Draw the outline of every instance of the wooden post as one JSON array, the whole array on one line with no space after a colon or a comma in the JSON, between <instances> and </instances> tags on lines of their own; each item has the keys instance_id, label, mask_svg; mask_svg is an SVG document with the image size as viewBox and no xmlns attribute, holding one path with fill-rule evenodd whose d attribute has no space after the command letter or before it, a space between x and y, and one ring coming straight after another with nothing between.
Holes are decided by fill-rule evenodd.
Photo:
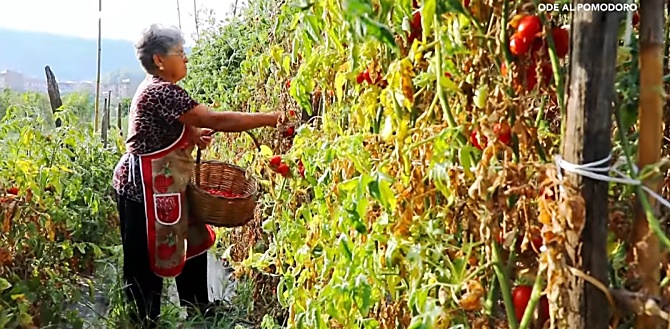
<instances>
[{"instance_id":1,"label":"wooden post","mask_svg":"<svg viewBox=\"0 0 670 329\"><path fill-rule=\"evenodd\" d=\"M108 117L109 109L109 105L111 101L111 99L105 98L104 101L102 118L101 129L101 133L102 141L104 146L107 146L107 139L109 123L109 115Z\"/></svg>"},{"instance_id":2,"label":"wooden post","mask_svg":"<svg viewBox=\"0 0 670 329\"><path fill-rule=\"evenodd\" d=\"M120 101L117 105L117 126L120 131L122 130L122 106Z\"/></svg>"},{"instance_id":3,"label":"wooden post","mask_svg":"<svg viewBox=\"0 0 670 329\"><path fill-rule=\"evenodd\" d=\"M614 84L618 39L618 28L623 13L595 11L575 11L573 15L571 30L571 44L566 125L566 132L562 147L562 156L568 162L578 164L586 164L606 158L611 152L612 104L614 97ZM569 264L576 267L580 266L583 271L608 286L608 259L606 250L608 215L608 182L599 181L566 172L566 180L579 190L585 202L585 215L581 237L581 249L577 252L582 264ZM607 300L602 292L588 283L580 283L570 287L575 298L579 296L580 314L568 314L569 328L608 329L610 313ZM595 3L604 1L584 0L573 0L574 6L580 3Z\"/></svg>"},{"instance_id":4,"label":"wooden post","mask_svg":"<svg viewBox=\"0 0 670 329\"><path fill-rule=\"evenodd\" d=\"M180 5L179 0L176 1L177 5L178 22L179 25L178 26L181 31L182 26L181 23L181 22Z\"/></svg>"},{"instance_id":5,"label":"wooden post","mask_svg":"<svg viewBox=\"0 0 670 329\"><path fill-rule=\"evenodd\" d=\"M193 0L194 12L194 16L195 24L196 34L198 38L200 37L199 30L198 13L197 4L197 0Z\"/></svg>"},{"instance_id":6,"label":"wooden post","mask_svg":"<svg viewBox=\"0 0 670 329\"><path fill-rule=\"evenodd\" d=\"M97 52L97 64L96 83L95 106L95 116L94 131L98 130L99 113L100 97L100 88L101 54L101 28L102 6L102 0L98 0L99 2L99 10L98 29Z\"/></svg>"},{"instance_id":7,"label":"wooden post","mask_svg":"<svg viewBox=\"0 0 670 329\"><path fill-rule=\"evenodd\" d=\"M638 167L642 168L660 161L662 139L663 107L664 103L663 88L664 22L664 0L643 0L640 5L640 94L638 156ZM658 238L649 228L647 217L638 204L636 217L633 228L633 251L634 261L637 265L636 273L639 277L642 285L642 292L654 296L659 294L660 269L661 257ZM652 317L642 315L636 318L635 329L652 329L657 327ZM658 179L644 181L646 186L653 190L658 191L661 183ZM648 198L651 204L658 214L657 202L652 198Z\"/></svg>"},{"instance_id":8,"label":"wooden post","mask_svg":"<svg viewBox=\"0 0 670 329\"><path fill-rule=\"evenodd\" d=\"M62 105L62 100L60 96L59 88L54 74L48 65L44 67L45 69L47 84L47 89L51 107L54 115ZM55 124L57 128L61 126L62 123L60 119L56 119Z\"/></svg>"}]
</instances>

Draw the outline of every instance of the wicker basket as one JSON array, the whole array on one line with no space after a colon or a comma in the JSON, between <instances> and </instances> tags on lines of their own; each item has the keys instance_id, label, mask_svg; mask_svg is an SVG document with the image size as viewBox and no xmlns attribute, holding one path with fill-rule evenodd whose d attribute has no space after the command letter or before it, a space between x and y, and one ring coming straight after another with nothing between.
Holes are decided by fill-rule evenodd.
<instances>
[{"instance_id":1,"label":"wicker basket","mask_svg":"<svg viewBox=\"0 0 670 329\"><path fill-rule=\"evenodd\" d=\"M257 184L253 178L248 178L244 169L235 165L213 160L201 162L201 150L198 148L193 178L187 189L187 196L190 207L191 215L208 224L220 227L236 227L245 225L253 218L256 205ZM231 192L243 196L231 198L207 193L212 189Z\"/></svg>"}]
</instances>

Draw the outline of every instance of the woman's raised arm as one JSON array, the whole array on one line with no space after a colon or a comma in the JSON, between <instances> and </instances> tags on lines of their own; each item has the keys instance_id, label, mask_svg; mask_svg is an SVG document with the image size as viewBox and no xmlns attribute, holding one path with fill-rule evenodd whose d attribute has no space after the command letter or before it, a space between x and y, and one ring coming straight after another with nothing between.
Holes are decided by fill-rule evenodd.
<instances>
[{"instance_id":1,"label":"woman's raised arm","mask_svg":"<svg viewBox=\"0 0 670 329\"><path fill-rule=\"evenodd\" d=\"M182 123L188 125L201 128L209 128L217 131L226 132L241 132L261 127L276 127L281 116L281 112L265 113L220 112L210 111L207 106L200 104L180 116L178 120Z\"/></svg>"}]
</instances>

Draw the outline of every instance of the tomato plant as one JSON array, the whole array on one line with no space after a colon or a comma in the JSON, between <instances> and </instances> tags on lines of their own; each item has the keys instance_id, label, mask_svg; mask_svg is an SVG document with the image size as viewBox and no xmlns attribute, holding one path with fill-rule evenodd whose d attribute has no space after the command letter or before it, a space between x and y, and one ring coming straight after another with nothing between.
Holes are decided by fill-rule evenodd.
<instances>
[{"instance_id":1,"label":"tomato plant","mask_svg":"<svg viewBox=\"0 0 670 329\"><path fill-rule=\"evenodd\" d=\"M70 303L77 302L81 297L77 276L81 274L93 274L96 269L94 261L110 255L107 247L118 243L118 235L108 233L116 230L116 209L112 195L110 176L122 149L117 143L104 147L99 136L93 133L93 126L80 121L76 109L66 107L55 116L63 122L63 128L54 128L53 123L55 119L42 104L25 97L22 102L6 108L0 124L0 223L0 242L3 246L0 256L0 321L5 328L43 326L79 322L66 306Z\"/></svg>"}]
</instances>

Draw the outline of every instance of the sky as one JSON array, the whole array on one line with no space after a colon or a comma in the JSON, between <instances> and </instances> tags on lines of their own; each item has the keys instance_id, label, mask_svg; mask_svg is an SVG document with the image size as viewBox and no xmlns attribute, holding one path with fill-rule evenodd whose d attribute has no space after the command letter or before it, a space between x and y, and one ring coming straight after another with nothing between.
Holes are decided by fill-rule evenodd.
<instances>
[{"instance_id":1,"label":"sky","mask_svg":"<svg viewBox=\"0 0 670 329\"><path fill-rule=\"evenodd\" d=\"M98 34L98 0L0 0L0 27L21 30L43 32L96 39ZM181 26L189 45L192 41L191 35L195 34L194 5L194 0L102 0L102 38L108 38L135 41L142 29L154 23L169 24L179 26L179 16L177 10L178 2L181 15ZM195 0L197 5L198 9L211 9L215 11L217 18L223 18L226 14L231 12L235 0Z\"/></svg>"}]
</instances>

